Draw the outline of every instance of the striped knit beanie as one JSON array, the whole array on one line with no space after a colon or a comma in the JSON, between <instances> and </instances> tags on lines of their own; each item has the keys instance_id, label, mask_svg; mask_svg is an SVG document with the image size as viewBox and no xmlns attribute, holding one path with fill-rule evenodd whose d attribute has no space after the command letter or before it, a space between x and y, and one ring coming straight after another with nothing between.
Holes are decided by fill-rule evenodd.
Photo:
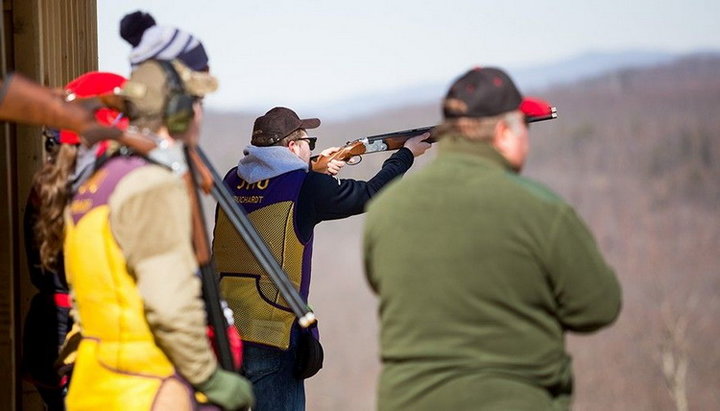
<instances>
[{"instance_id":1,"label":"striped knit beanie","mask_svg":"<svg viewBox=\"0 0 720 411\"><path fill-rule=\"evenodd\" d=\"M200 40L188 33L176 28L156 25L152 15L137 11L127 15L121 20L120 29L121 37L130 43L133 47L129 57L132 68L149 59L168 60L178 59L194 71L208 71L208 57Z\"/></svg>"}]
</instances>

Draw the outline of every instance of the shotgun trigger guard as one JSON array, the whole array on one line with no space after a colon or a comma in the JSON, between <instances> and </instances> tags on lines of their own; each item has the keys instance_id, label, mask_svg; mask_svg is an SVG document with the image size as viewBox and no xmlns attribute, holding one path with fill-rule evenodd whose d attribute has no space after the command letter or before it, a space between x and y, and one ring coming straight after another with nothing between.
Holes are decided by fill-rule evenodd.
<instances>
[{"instance_id":1,"label":"shotgun trigger guard","mask_svg":"<svg viewBox=\"0 0 720 411\"><path fill-rule=\"evenodd\" d=\"M362 160L362 156L358 155L352 157L346 161L346 164L349 165L353 166L359 164Z\"/></svg>"}]
</instances>

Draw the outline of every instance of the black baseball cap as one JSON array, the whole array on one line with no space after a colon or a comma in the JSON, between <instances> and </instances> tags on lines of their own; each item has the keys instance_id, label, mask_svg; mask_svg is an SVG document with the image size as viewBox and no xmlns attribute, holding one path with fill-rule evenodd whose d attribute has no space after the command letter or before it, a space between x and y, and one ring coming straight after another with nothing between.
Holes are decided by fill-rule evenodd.
<instances>
[{"instance_id":1,"label":"black baseball cap","mask_svg":"<svg viewBox=\"0 0 720 411\"><path fill-rule=\"evenodd\" d=\"M490 68L474 68L456 80L450 88L443 102L443 114L446 119L465 117L490 117L514 110L521 110L525 115L528 122L538 121L557 117L556 110L546 101L535 98L524 98L510 77L501 69L489 67Z\"/></svg>"},{"instance_id":2,"label":"black baseball cap","mask_svg":"<svg viewBox=\"0 0 720 411\"><path fill-rule=\"evenodd\" d=\"M251 144L255 146L268 146L273 145L298 129L313 129L319 127L321 123L318 118L301 119L293 110L283 107L275 107L262 116L256 119L254 123Z\"/></svg>"}]
</instances>

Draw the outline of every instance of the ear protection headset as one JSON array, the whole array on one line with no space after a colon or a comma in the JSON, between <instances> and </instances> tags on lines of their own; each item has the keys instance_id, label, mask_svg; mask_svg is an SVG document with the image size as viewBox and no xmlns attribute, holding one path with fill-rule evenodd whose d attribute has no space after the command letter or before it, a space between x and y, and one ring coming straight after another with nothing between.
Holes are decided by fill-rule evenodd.
<instances>
[{"instance_id":1,"label":"ear protection headset","mask_svg":"<svg viewBox=\"0 0 720 411\"><path fill-rule=\"evenodd\" d=\"M193 96L187 94L184 89L182 80L170 61L157 60L165 73L166 83L168 89L163 116L163 121L168 130L171 135L184 133L189 128L194 116L194 110L193 106L194 100Z\"/></svg>"}]
</instances>

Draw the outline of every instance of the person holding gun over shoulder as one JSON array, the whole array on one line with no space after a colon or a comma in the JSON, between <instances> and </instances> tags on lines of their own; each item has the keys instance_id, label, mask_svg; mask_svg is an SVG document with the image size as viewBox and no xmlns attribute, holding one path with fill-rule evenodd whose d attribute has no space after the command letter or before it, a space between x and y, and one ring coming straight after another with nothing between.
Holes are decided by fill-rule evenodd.
<instances>
[{"instance_id":1,"label":"person holding gun over shoulder","mask_svg":"<svg viewBox=\"0 0 720 411\"><path fill-rule=\"evenodd\" d=\"M301 119L292 109L276 107L255 120L251 141L238 165L227 173L224 182L247 213L306 302L309 294L314 226L323 221L340 219L362 213L367 202L389 182L407 171L413 163L414 157L423 154L431 145L424 141L430 134L408 139L404 146L385 161L380 171L369 181L333 178L344 162L330 162L325 174L309 170L310 157L317 138L308 136L307 130L320 127L320 119ZM257 400L255 411L303 410L305 406L304 379L314 375L322 366L322 349L318 341L317 328L302 332L278 291L256 263L245 245L229 224L224 213L218 211L214 233L213 251L221 276L221 291L235 313L235 321L244 340L244 372L253 383Z\"/></svg>"},{"instance_id":2,"label":"person holding gun over shoulder","mask_svg":"<svg viewBox=\"0 0 720 411\"><path fill-rule=\"evenodd\" d=\"M73 293L75 309L83 338L79 346L67 402L68 410L128 409L137 410L195 410L197 393L203 394L209 402L229 411L251 406L253 399L250 384L238 374L220 369L206 334L206 319L191 237L191 194L178 174L182 171L182 144L197 138L202 115L201 98L218 87L210 73L193 71L178 61L149 60L138 65L121 90L132 129L158 145L148 158L123 148L117 151L79 188L66 215L65 257L68 277Z\"/></svg>"},{"instance_id":3,"label":"person holding gun over shoulder","mask_svg":"<svg viewBox=\"0 0 720 411\"><path fill-rule=\"evenodd\" d=\"M56 370L60 350L73 326L70 315L71 301L65 276L62 250L64 231L64 210L76 190L92 173L97 162L103 155L107 146L106 140L89 148L82 145L78 134L72 131L43 127L46 161L34 176L24 215L25 248L31 280L38 292L32 299L24 324L22 365L24 377L33 383L50 411L65 410L64 400L69 376ZM64 88L65 94L85 98L111 92L116 87L121 87L127 79L114 73L93 71L83 74L69 82ZM129 121L119 112L106 107L95 111L94 119L98 124L123 130Z\"/></svg>"},{"instance_id":4,"label":"person holding gun over shoulder","mask_svg":"<svg viewBox=\"0 0 720 411\"><path fill-rule=\"evenodd\" d=\"M454 82L444 101L444 122L435 128L439 154L427 167L384 190L368 207L363 247L367 280L379 299L381 371L378 390L378 410L564 410L570 407L573 383L570 358L565 349L565 332L591 332L613 323L621 308L621 290L616 276L601 255L588 228L568 204L542 185L519 175L529 152L528 123L537 120L535 109L549 104L522 96L509 76L498 68L479 68L469 71Z\"/></svg>"}]
</instances>

